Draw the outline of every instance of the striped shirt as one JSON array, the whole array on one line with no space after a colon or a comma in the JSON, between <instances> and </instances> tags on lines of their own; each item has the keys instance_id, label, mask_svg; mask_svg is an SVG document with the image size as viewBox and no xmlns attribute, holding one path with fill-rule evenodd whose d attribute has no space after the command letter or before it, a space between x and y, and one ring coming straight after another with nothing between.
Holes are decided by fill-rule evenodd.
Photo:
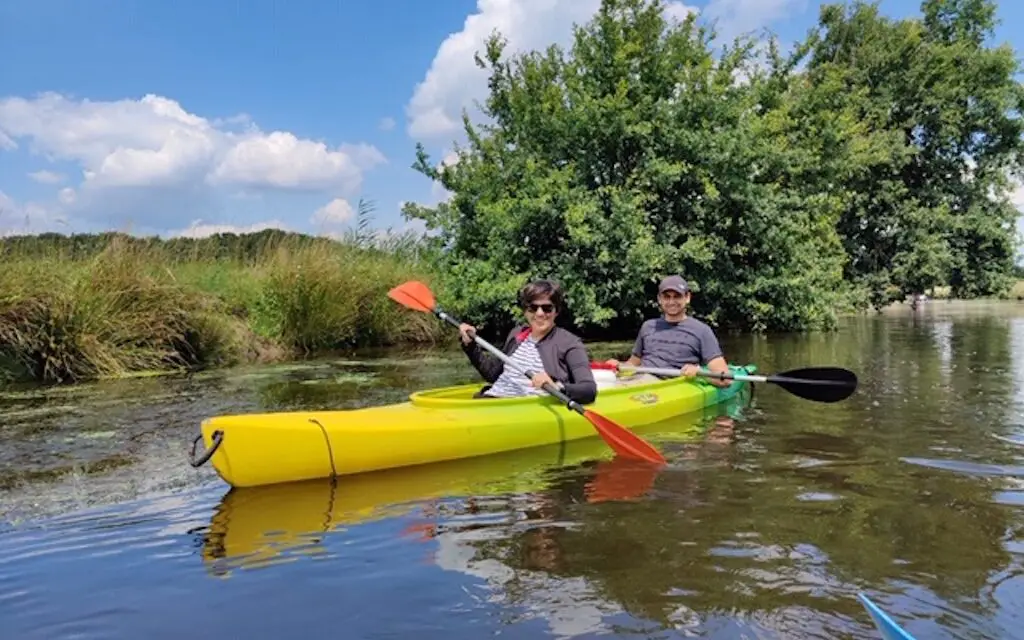
<instances>
[{"instance_id":1,"label":"striped shirt","mask_svg":"<svg viewBox=\"0 0 1024 640\"><path fill-rule=\"evenodd\" d=\"M531 380L525 376L523 372L530 371L535 374L544 371L544 366L537 348L537 344L531 335L524 340L511 355L512 366L505 365L504 370L485 395L493 397L516 397L526 395L543 395L545 390L532 387Z\"/></svg>"}]
</instances>

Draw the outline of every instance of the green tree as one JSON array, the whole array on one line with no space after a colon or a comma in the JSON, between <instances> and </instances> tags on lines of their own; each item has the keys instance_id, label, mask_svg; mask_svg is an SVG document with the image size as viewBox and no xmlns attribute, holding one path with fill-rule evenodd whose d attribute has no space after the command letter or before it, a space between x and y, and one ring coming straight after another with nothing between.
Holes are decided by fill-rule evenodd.
<instances>
[{"instance_id":1,"label":"green tree","mask_svg":"<svg viewBox=\"0 0 1024 640\"><path fill-rule=\"evenodd\" d=\"M513 290L530 277L553 276L566 285L574 321L585 331L613 325L632 327L653 313L653 285L662 274L679 271L688 277L698 292L694 309L713 323L745 329L800 329L830 326L843 294L842 269L845 258L836 227L842 207L821 167L822 142L813 132L835 126L830 118L809 130L788 101L788 60L778 55L769 73L753 69L753 41L738 40L716 59L709 44L713 34L690 17L678 25L666 22L661 1L605 0L593 21L577 28L570 52L554 47L505 59L501 34L493 35L478 63L490 73L485 125L464 124L469 142L454 165L435 169L420 145L414 167L449 190L453 198L434 207L408 205L403 212L435 231L451 304L476 321L504 327L511 321Z\"/></svg>"},{"instance_id":2,"label":"green tree","mask_svg":"<svg viewBox=\"0 0 1024 640\"><path fill-rule=\"evenodd\" d=\"M846 276L868 286L876 306L940 284L952 284L954 295L965 297L1001 293L1010 283L1016 249L1015 224L1018 213L1005 196L1011 175L1020 170L1022 123L1018 116L1024 94L1015 77L1018 65L1009 46L985 47L994 27L994 4L983 0L925 0L922 20L894 20L881 16L875 3L832 4L821 7L819 29L811 36L812 48L807 73L815 92L836 96L831 108L841 110L865 124L858 143L876 151L870 161L851 164L843 185L849 197L838 228L850 259Z\"/></svg>"}]
</instances>

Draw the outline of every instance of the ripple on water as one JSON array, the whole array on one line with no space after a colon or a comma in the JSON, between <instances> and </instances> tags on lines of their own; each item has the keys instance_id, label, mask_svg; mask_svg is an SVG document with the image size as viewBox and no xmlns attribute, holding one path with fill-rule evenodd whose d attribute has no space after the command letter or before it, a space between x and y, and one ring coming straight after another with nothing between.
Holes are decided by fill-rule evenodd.
<instances>
[{"instance_id":1,"label":"ripple on water","mask_svg":"<svg viewBox=\"0 0 1024 640\"><path fill-rule=\"evenodd\" d=\"M829 502L841 500L841 496L833 493L825 492L819 492L812 491L800 493L796 497L796 499L803 502Z\"/></svg>"},{"instance_id":2,"label":"ripple on water","mask_svg":"<svg viewBox=\"0 0 1024 640\"><path fill-rule=\"evenodd\" d=\"M974 463L962 460L952 460L909 457L899 458L905 463L946 470L964 474L980 476L1005 476L1024 477L1024 466Z\"/></svg>"},{"instance_id":3,"label":"ripple on water","mask_svg":"<svg viewBox=\"0 0 1024 640\"><path fill-rule=\"evenodd\" d=\"M545 492L499 492L405 503L374 511L344 510L336 523L330 514L342 494L290 495L311 508L287 516L272 503L232 503L222 490L184 490L143 501L55 518L0 535L0 589L3 593L0 622L20 638L171 638L189 634L262 638L286 637L302 625L321 634L344 633L344 637L421 637L465 639L498 633L513 637L585 637L630 631L653 637L689 636L830 638L843 635L864 637L864 620L850 600L855 590L834 572L828 552L814 544L781 545L755 529L742 529L711 546L698 539L690 558L713 557L724 576L718 584L667 586L657 604L666 622L652 621L608 593L609 572L645 579L635 566L565 555L585 542L595 509L625 524L652 506L646 502L587 503L579 485L588 478L575 471L553 479ZM239 534L251 537L253 551L227 557ZM952 623L983 628L984 621L961 613ZM785 596L792 604L758 606ZM297 517L308 523L294 530L288 517ZM231 513L234 521L217 521L217 513ZM553 499L563 490L580 499ZM892 606L907 619L902 599ZM628 544L632 536L619 532L615 539ZM935 616L937 605L930 604L925 613ZM998 586L992 597L1006 598Z\"/></svg>"},{"instance_id":4,"label":"ripple on water","mask_svg":"<svg viewBox=\"0 0 1024 640\"><path fill-rule=\"evenodd\" d=\"M339 531L309 535L305 542L292 539L290 551L299 556L313 547L320 547L332 562L295 564L248 563L242 572L231 573L227 582L211 581L201 555L209 519L219 500L215 492L185 492L42 522L0 535L0 585L5 599L0 624L17 638L98 637L177 637L201 629L218 635L240 633L245 637L286 637L314 605L331 618L359 613L360 608L380 614L384 607L369 605L375 598L388 603L388 591L407 591L401 584L407 583L418 545L400 544L395 522L351 532ZM301 589L281 589L301 576ZM354 598L360 604L345 604L345 592ZM263 615L250 609L253 602L258 602ZM422 582L409 588L424 589ZM278 625L274 618L284 616Z\"/></svg>"}]
</instances>

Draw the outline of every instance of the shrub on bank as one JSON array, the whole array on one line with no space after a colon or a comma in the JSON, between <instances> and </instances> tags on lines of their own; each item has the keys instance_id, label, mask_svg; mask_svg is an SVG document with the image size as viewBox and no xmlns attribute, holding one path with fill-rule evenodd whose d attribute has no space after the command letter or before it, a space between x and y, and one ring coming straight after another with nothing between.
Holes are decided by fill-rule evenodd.
<instances>
[{"instance_id":1,"label":"shrub on bank","mask_svg":"<svg viewBox=\"0 0 1024 640\"><path fill-rule=\"evenodd\" d=\"M278 248L264 263L259 293L252 305L252 325L260 335L277 340L289 347L306 353L342 347L432 341L438 336L439 321L426 315L406 313L386 296L388 289L411 277L416 277L405 263L384 252L343 245L332 247L320 245L300 249Z\"/></svg>"},{"instance_id":2,"label":"shrub on bank","mask_svg":"<svg viewBox=\"0 0 1024 640\"><path fill-rule=\"evenodd\" d=\"M435 339L441 328L434 318L406 312L385 297L388 288L410 277L430 278L418 264L387 252L330 242L269 243L260 255L223 259L196 258L182 260L158 245L133 243L116 237L93 257L68 259L56 252L45 255L7 256L0 278L0 380L24 377L50 382L69 382L100 377L117 377L139 372L229 365L240 361L271 360L332 349Z\"/></svg>"},{"instance_id":3,"label":"shrub on bank","mask_svg":"<svg viewBox=\"0 0 1024 640\"><path fill-rule=\"evenodd\" d=\"M0 289L0 346L34 378L50 381L74 381L84 378L115 376L142 370L153 370L196 365L202 356L214 360L224 356L228 326L209 317L216 312L214 301L176 284L170 272L160 272L139 252L113 244L91 260L76 264L30 259L21 260L7 268Z\"/></svg>"}]
</instances>

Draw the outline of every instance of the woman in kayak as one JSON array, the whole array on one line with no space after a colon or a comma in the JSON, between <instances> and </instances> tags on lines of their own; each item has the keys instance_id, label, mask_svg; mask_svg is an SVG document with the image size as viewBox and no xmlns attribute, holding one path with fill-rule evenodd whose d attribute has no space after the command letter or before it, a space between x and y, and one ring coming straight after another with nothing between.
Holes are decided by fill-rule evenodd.
<instances>
[{"instance_id":1,"label":"woman in kayak","mask_svg":"<svg viewBox=\"0 0 1024 640\"><path fill-rule=\"evenodd\" d=\"M514 397L546 394L542 387L546 383L552 383L570 398L580 404L593 403L597 394L597 387L590 365L589 354L581 339L569 331L555 325L555 321L563 305L563 295L559 285L548 280L536 280L524 286L519 293L519 302L528 324L517 326L508 334L502 349L511 359L518 371L505 367L504 363L481 349L473 339L476 329L471 325L463 323L460 327L462 348L475 368L489 384L478 393L478 397ZM531 380L524 375L524 371L534 372Z\"/></svg>"}]
</instances>

